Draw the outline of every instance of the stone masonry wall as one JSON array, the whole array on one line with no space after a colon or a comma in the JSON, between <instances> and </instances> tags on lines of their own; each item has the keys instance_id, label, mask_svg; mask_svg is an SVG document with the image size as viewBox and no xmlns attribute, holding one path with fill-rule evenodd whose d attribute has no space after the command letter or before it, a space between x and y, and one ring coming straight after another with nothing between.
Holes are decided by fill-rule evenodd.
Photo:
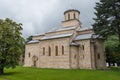
<instances>
[{"instance_id":1,"label":"stone masonry wall","mask_svg":"<svg viewBox=\"0 0 120 80\"><path fill-rule=\"evenodd\" d=\"M70 68L75 69L79 68L78 67L78 55L79 49L78 51L78 46L74 45L71 45L70 48Z\"/></svg>"},{"instance_id":2,"label":"stone masonry wall","mask_svg":"<svg viewBox=\"0 0 120 80\"><path fill-rule=\"evenodd\" d=\"M38 57L39 59L39 47L38 43L34 43L36 44L27 44L25 47L25 65L24 66L30 67L34 65L33 60L32 59L34 55ZM39 65L38 64L39 62L37 60L36 64L37 68Z\"/></svg>"},{"instance_id":3,"label":"stone masonry wall","mask_svg":"<svg viewBox=\"0 0 120 80\"><path fill-rule=\"evenodd\" d=\"M90 46L90 40L80 40L82 41L78 41L76 42L80 45L79 48L79 56L78 54L79 58L79 68L82 69L91 69L91 59Z\"/></svg>"},{"instance_id":4,"label":"stone masonry wall","mask_svg":"<svg viewBox=\"0 0 120 80\"><path fill-rule=\"evenodd\" d=\"M96 64L96 68L99 69L105 69L106 67L106 57L104 45L104 40L100 39L98 40L97 38L95 45L95 59L96 63L94 64Z\"/></svg>"},{"instance_id":5,"label":"stone masonry wall","mask_svg":"<svg viewBox=\"0 0 120 80\"><path fill-rule=\"evenodd\" d=\"M39 46L40 53L38 54L40 54L39 63L39 67L44 68L69 68L69 38L59 38L61 39L56 39L52 40L54 39L48 40L40 41ZM55 50L56 45L58 48L58 56L56 56L56 48ZM62 46L64 46L64 54L62 54ZM49 57L49 46L51 49L51 54ZM45 49L45 54L43 54L43 46Z\"/></svg>"}]
</instances>

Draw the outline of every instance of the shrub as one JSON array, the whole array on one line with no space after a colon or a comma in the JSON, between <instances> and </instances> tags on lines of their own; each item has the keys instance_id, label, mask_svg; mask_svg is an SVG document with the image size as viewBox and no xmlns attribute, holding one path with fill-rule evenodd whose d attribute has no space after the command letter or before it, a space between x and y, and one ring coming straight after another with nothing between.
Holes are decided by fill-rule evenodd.
<instances>
[{"instance_id":1,"label":"shrub","mask_svg":"<svg viewBox=\"0 0 120 80\"><path fill-rule=\"evenodd\" d=\"M113 66L108 68L111 70L113 70L120 71L120 67L115 67Z\"/></svg>"}]
</instances>

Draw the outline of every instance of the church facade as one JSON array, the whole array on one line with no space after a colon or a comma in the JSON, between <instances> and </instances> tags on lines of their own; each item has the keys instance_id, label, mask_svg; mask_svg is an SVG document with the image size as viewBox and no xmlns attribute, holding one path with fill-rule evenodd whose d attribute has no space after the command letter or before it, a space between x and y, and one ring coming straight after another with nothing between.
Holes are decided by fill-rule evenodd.
<instances>
[{"instance_id":1,"label":"church facade","mask_svg":"<svg viewBox=\"0 0 120 80\"><path fill-rule=\"evenodd\" d=\"M106 61L104 45L104 39L101 38L94 34L93 30L91 29L82 29L81 24L79 19L80 13L78 10L71 9L73 10L68 10L64 12L64 21L62 21L62 27L58 29L42 34L36 35L33 36L32 40L27 43L25 47L25 59L24 66L31 67L31 66L35 66L41 68L56 68L73 69L78 69L76 68L85 69L105 69L106 67Z\"/></svg>"}]
</instances>

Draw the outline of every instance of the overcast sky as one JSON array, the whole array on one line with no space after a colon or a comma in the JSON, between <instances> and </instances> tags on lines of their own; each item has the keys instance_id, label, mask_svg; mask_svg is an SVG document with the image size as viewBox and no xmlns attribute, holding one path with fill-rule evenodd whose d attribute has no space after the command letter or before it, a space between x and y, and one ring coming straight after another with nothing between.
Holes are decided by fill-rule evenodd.
<instances>
[{"instance_id":1,"label":"overcast sky","mask_svg":"<svg viewBox=\"0 0 120 80\"><path fill-rule=\"evenodd\" d=\"M69 9L75 9L79 10L81 14L80 15L80 21L82 22L82 26L85 27L90 28L92 23L95 22L91 19L94 17L95 17L94 12L95 2L100 1L98 0L0 0L0 17L1 19L10 18L15 21L23 24L23 32L22 30L23 35L25 38L31 35L47 32L48 31L55 27L60 27L61 25L61 21L65 20L64 19L64 14L63 16L64 11L68 10Z\"/></svg>"}]
</instances>

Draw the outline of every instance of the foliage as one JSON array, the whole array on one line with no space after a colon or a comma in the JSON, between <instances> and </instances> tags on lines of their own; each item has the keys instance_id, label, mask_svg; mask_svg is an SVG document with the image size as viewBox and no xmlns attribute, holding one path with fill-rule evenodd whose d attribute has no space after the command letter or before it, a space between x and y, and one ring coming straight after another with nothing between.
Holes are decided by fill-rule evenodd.
<instances>
[{"instance_id":1,"label":"foliage","mask_svg":"<svg viewBox=\"0 0 120 80\"><path fill-rule=\"evenodd\" d=\"M105 43L107 58L107 62L113 63L115 62L120 63L120 0L99 0L101 1L96 3L96 8L95 6L96 13L95 11L96 18L94 18L95 22L93 25L93 28L95 32L95 34L97 34L104 37L106 39L106 43Z\"/></svg>"},{"instance_id":2,"label":"foliage","mask_svg":"<svg viewBox=\"0 0 120 80\"><path fill-rule=\"evenodd\" d=\"M120 71L120 67L116 67L112 66L113 67L109 67L109 69L117 71Z\"/></svg>"},{"instance_id":3,"label":"foliage","mask_svg":"<svg viewBox=\"0 0 120 80\"><path fill-rule=\"evenodd\" d=\"M0 19L0 74L2 74L4 70L3 71L4 67L8 68L12 67L13 68L18 64L19 58L21 54L22 52L23 54L23 43L24 39L23 39L21 31L22 29L22 24L20 23L13 22L11 19L7 18L4 20Z\"/></svg>"},{"instance_id":4,"label":"foliage","mask_svg":"<svg viewBox=\"0 0 120 80\"><path fill-rule=\"evenodd\" d=\"M109 36L107 40L105 42L106 54L107 58L107 62L112 63L118 63L119 65L120 61L120 51L118 50L120 50L118 46L119 44L118 37L115 35L111 35L113 36Z\"/></svg>"},{"instance_id":5,"label":"foliage","mask_svg":"<svg viewBox=\"0 0 120 80\"><path fill-rule=\"evenodd\" d=\"M0 76L0 80L119 80L120 78L120 71L108 70L88 70L72 69L46 69L34 68L18 67L14 69L7 69L5 70L5 74Z\"/></svg>"},{"instance_id":6,"label":"foliage","mask_svg":"<svg viewBox=\"0 0 120 80\"><path fill-rule=\"evenodd\" d=\"M101 1L96 3L96 8L95 6L96 13L95 11L96 18L94 18L95 22L93 25L93 28L96 34L102 35L103 37L108 38L109 35L118 35L119 39L119 44L120 42L120 0L99 0Z\"/></svg>"},{"instance_id":7,"label":"foliage","mask_svg":"<svg viewBox=\"0 0 120 80\"><path fill-rule=\"evenodd\" d=\"M32 36L30 36L26 39L26 43L32 40Z\"/></svg>"}]
</instances>

